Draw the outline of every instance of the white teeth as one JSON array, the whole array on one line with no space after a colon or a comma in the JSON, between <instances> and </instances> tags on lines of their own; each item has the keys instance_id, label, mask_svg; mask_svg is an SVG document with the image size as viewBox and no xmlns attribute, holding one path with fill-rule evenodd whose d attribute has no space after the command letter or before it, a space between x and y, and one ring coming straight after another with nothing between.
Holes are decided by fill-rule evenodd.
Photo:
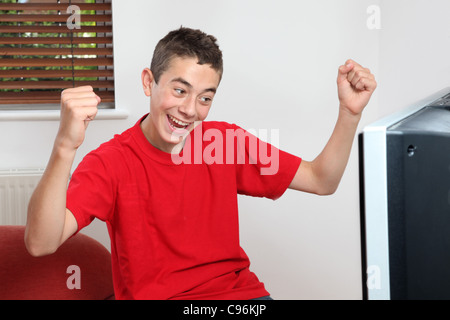
<instances>
[{"instance_id":1,"label":"white teeth","mask_svg":"<svg viewBox=\"0 0 450 320\"><path fill-rule=\"evenodd\" d=\"M191 123L186 123L181 121L177 119L176 119L170 115L169 114L170 119L181 126L185 126L185 127L189 125Z\"/></svg>"}]
</instances>

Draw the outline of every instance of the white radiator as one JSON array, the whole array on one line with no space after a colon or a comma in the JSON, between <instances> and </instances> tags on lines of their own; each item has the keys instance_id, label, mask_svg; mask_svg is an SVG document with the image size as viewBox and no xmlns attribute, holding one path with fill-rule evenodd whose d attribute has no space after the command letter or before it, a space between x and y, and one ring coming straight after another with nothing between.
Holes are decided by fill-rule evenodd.
<instances>
[{"instance_id":1,"label":"white radiator","mask_svg":"<svg viewBox=\"0 0 450 320\"><path fill-rule=\"evenodd\" d=\"M27 217L27 209L29 200L43 173L44 169L9 169L7 170L0 170L0 225L25 225Z\"/></svg>"}]
</instances>

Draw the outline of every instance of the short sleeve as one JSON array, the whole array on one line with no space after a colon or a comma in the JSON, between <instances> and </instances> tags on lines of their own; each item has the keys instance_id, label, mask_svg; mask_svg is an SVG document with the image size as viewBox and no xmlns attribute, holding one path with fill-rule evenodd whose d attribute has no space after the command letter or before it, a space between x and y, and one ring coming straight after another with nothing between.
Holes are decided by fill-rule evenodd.
<instances>
[{"instance_id":1,"label":"short sleeve","mask_svg":"<svg viewBox=\"0 0 450 320\"><path fill-rule=\"evenodd\" d=\"M78 225L78 231L90 224L96 218L105 221L110 220L114 210L114 187L113 170L107 166L105 161L99 154L92 152L85 157L74 172L70 180L67 193L66 206L72 213L77 221Z\"/></svg>"},{"instance_id":2,"label":"short sleeve","mask_svg":"<svg viewBox=\"0 0 450 320\"><path fill-rule=\"evenodd\" d=\"M241 194L258 197L263 197L275 200L282 196L289 186L293 179L299 167L302 160L301 158L281 150L269 143L263 141L247 131L239 127L234 125L235 135L235 152L236 170L237 192Z\"/></svg>"}]
</instances>

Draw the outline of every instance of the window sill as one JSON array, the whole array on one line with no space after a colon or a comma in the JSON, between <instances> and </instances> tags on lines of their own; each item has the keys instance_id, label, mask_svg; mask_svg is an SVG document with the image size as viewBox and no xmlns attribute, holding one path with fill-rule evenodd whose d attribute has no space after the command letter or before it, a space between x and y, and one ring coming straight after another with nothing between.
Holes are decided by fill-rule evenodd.
<instances>
[{"instance_id":1,"label":"window sill","mask_svg":"<svg viewBox=\"0 0 450 320\"><path fill-rule=\"evenodd\" d=\"M0 121L60 121L60 110L2 110L0 113ZM129 115L129 111L122 109L99 109L95 120L110 120L127 119Z\"/></svg>"}]
</instances>

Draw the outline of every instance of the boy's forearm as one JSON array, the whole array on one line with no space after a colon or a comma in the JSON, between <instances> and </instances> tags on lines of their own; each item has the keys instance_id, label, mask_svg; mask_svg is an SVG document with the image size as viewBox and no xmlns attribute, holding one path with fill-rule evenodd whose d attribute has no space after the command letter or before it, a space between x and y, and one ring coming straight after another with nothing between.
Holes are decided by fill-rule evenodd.
<instances>
[{"instance_id":1,"label":"boy's forearm","mask_svg":"<svg viewBox=\"0 0 450 320\"><path fill-rule=\"evenodd\" d=\"M348 162L357 128L362 114L355 115L348 112L342 108L340 108L338 119L333 132L328 142L323 150L319 155L312 163L312 169L317 179L320 183L321 194L331 194L335 192L340 182Z\"/></svg>"},{"instance_id":2,"label":"boy's forearm","mask_svg":"<svg viewBox=\"0 0 450 320\"><path fill-rule=\"evenodd\" d=\"M45 171L29 202L28 213L25 237L25 242L30 253L38 255L51 253L59 247L63 233L66 214L66 198L67 186L70 174L71 167L75 156L75 151L61 150L55 143L49 162Z\"/></svg>"}]
</instances>

